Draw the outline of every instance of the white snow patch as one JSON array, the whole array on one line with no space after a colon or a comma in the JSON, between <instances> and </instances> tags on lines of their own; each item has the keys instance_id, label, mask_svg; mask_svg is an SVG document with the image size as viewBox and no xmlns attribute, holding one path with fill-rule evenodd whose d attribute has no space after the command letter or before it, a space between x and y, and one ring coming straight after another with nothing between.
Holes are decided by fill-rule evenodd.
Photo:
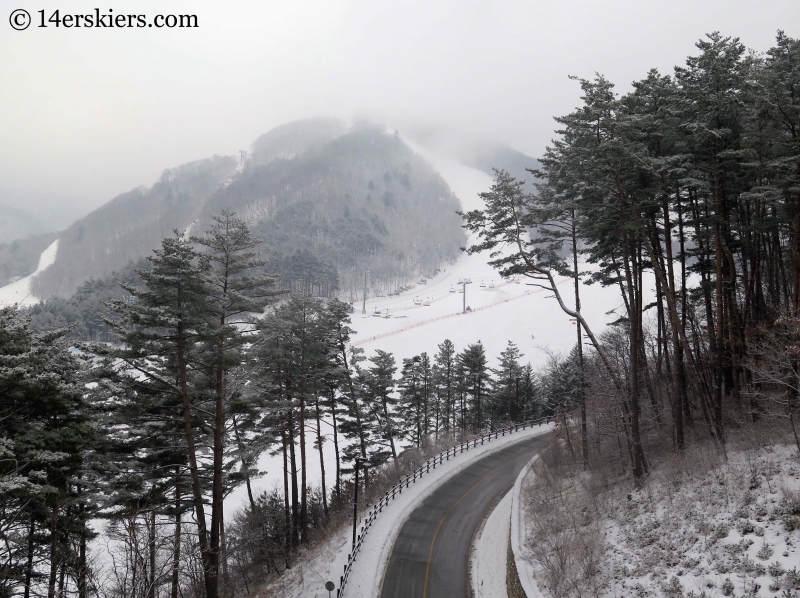
<instances>
[{"instance_id":1,"label":"white snow patch","mask_svg":"<svg viewBox=\"0 0 800 598\"><path fill-rule=\"evenodd\" d=\"M635 595L698 596L746 595L751 598L773 596L797 596L800 585L800 472L795 445L781 445L752 450L730 451L727 461L705 472L697 471L675 475L659 471L642 491L631 493L631 500L621 500L603 522L606 550L599 566L607 575L605 596Z\"/></svg>"},{"instance_id":2,"label":"white snow patch","mask_svg":"<svg viewBox=\"0 0 800 598\"><path fill-rule=\"evenodd\" d=\"M507 574L507 561L510 527L512 492L508 491L502 498L486 520L476 537L471 558L471 581L475 598L508 598L506 582Z\"/></svg>"},{"instance_id":3,"label":"white snow patch","mask_svg":"<svg viewBox=\"0 0 800 598\"><path fill-rule=\"evenodd\" d=\"M754 598L773 596L796 598L800 589L800 466L797 459L797 448L792 445L775 445L736 450L729 449L727 461L712 449L695 448L692 457L684 462L677 456L655 468L642 490L631 491L625 486L613 486L588 498L592 503L561 497L562 508L583 508L581 526L599 526L602 537L593 579L583 579L599 598L625 597L716 598L731 596ZM522 583L524 569L536 576L542 592L525 590L530 598L552 594L544 591L548 579L539 563L534 562L531 544L536 541L531 532L537 513L527 509L522 527L527 533L516 561ZM566 494L588 491L573 480L565 482ZM523 495L531 481L535 480L534 472L523 483ZM512 545L514 535L512 514Z\"/></svg>"},{"instance_id":4,"label":"white snow patch","mask_svg":"<svg viewBox=\"0 0 800 598\"><path fill-rule=\"evenodd\" d=\"M343 567L346 563L351 541L351 528L345 526L312 550L302 553L291 569L286 571L277 579L264 588L264 593L254 593L254 598L265 598L274 596L284 598L328 598L328 591L323 588L326 581L334 581L338 589L338 583ZM336 596L335 590L331 595Z\"/></svg>"},{"instance_id":5,"label":"white snow patch","mask_svg":"<svg viewBox=\"0 0 800 598\"><path fill-rule=\"evenodd\" d=\"M13 305L26 306L36 305L40 299L31 294L30 288L33 277L45 270L54 263L56 258L59 241L58 238L42 252L36 271L29 275L5 286L0 289L0 307Z\"/></svg>"},{"instance_id":6,"label":"white snow patch","mask_svg":"<svg viewBox=\"0 0 800 598\"><path fill-rule=\"evenodd\" d=\"M527 530L526 522L532 515L527 513L525 500L523 500L522 494L538 456L536 454L520 473L511 492L510 541L519 580L524 592L528 598L542 598L542 593L535 578L535 569L532 564L530 555L525 543Z\"/></svg>"}]
</instances>

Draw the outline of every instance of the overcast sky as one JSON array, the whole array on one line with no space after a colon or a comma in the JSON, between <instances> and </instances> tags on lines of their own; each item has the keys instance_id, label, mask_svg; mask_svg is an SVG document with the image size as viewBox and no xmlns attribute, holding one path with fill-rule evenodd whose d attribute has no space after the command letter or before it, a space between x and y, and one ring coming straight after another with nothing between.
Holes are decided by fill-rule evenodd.
<instances>
[{"instance_id":1,"label":"overcast sky","mask_svg":"<svg viewBox=\"0 0 800 598\"><path fill-rule=\"evenodd\" d=\"M137 185L151 185L165 168L214 154L230 154L247 148L258 135L281 123L309 116L365 117L394 126L409 121L438 124L507 143L536 157L552 137L553 117L578 105L579 87L567 75L590 76L599 71L614 81L621 92L653 66L666 73L695 51L694 42L712 30L739 37L750 48L763 52L772 45L778 28L800 37L800 0L547 0L398 0L393 2L324 0L190 1L0 0L0 203L34 211L67 207L84 212ZM199 29L91 29L37 28L39 10L85 15L97 7L103 12L147 14L197 14ZM30 11L35 24L23 32L9 27L9 14L19 7Z\"/></svg>"}]
</instances>

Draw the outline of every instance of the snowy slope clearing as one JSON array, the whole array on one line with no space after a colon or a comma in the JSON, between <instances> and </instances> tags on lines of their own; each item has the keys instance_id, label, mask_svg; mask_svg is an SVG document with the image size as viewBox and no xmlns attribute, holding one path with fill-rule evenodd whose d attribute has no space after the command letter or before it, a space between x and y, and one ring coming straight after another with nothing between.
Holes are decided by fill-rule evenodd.
<instances>
[{"instance_id":1,"label":"snowy slope clearing","mask_svg":"<svg viewBox=\"0 0 800 598\"><path fill-rule=\"evenodd\" d=\"M30 291L32 278L53 264L56 258L59 240L55 240L52 244L45 249L42 253L39 260L38 266L35 272L10 284L0 288L0 307L10 306L11 305L30 306L39 302L39 298L32 295Z\"/></svg>"},{"instance_id":2,"label":"snowy slope clearing","mask_svg":"<svg viewBox=\"0 0 800 598\"><path fill-rule=\"evenodd\" d=\"M527 284L523 277L517 283L502 280L486 262L489 256L461 254L455 264L447 265L437 276L401 295L367 299L365 316L361 313L362 301L355 302L355 312L351 317L353 330L352 344L365 350L367 359L379 349L393 353L400 367L403 359L425 352L432 357L443 339L451 339L458 351L480 340L485 348L490 367L495 367L497 358L511 339L524 354L523 363L530 361L535 368L545 365L549 352L566 353L576 344L576 326L560 308L550 292ZM478 194L491 188L492 180L487 174L432 153L405 139L408 145L432 164L457 196L464 210L479 208L482 204ZM616 320L618 316L608 312L622 307L618 289L582 285L583 312L595 334L600 334L608 322ZM255 492L282 486L282 463L279 455L262 455L257 467L267 473L252 484ZM320 468L318 452L311 434L307 435L308 480L311 485L319 484ZM334 460L331 425L323 422L323 433L326 437L323 448L329 484ZM238 487L226 501L226 512L233 512L246 502L246 488ZM567 304L573 305L572 279L560 278L558 284ZM464 296L457 291L459 278L471 278L473 282L466 286L466 304L473 311L463 314ZM423 303L427 297L430 305L416 305L415 298ZM377 309L384 317L388 312L389 318L373 316Z\"/></svg>"},{"instance_id":3,"label":"snowy slope clearing","mask_svg":"<svg viewBox=\"0 0 800 598\"><path fill-rule=\"evenodd\" d=\"M364 348L367 358L377 349L393 353L398 361L425 351L431 356L436 353L438 344L448 337L459 351L479 339L483 344L492 367L509 340L513 341L535 368L547 361L547 351L566 353L576 344L576 326L560 308L550 292L535 286L525 285L529 280L522 277L516 282L503 281L494 269L487 265L488 254L462 255L454 264L448 265L434 278L402 295L367 299L365 316L361 312L362 302L357 300L351 326L357 331L352 344ZM489 175L430 152L406 139L406 143L430 162L442 176L459 199L463 210L477 209L483 206L478 194L491 188L492 179ZM606 313L622 306L618 289L583 285L581 289L583 312L594 333L599 334L608 322L618 318ZM558 286L568 305L574 305L572 279L559 278ZM462 293L458 292L458 281L463 278L472 279L472 284L466 285L466 303ZM388 312L389 318L373 316L377 310L384 317ZM428 300L429 305L416 305L415 299L422 303ZM463 314L464 303L472 309Z\"/></svg>"}]
</instances>

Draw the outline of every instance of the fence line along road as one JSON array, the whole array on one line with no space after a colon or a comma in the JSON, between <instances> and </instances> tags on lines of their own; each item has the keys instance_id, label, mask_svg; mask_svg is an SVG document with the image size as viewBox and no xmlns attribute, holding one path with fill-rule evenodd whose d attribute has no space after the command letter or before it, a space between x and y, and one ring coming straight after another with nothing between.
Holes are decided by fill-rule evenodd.
<instances>
[{"instance_id":1,"label":"fence line along road","mask_svg":"<svg viewBox=\"0 0 800 598\"><path fill-rule=\"evenodd\" d=\"M441 465L446 460L478 446L479 442L481 446L486 442L541 423L547 421L546 417L510 425L461 443L429 459L425 463L403 478L388 490L372 508L368 510L368 514L363 520L352 553L348 554L347 564L343 566L343 573L340 577L340 583L336 593L337 598L343 598L348 579L357 555L362 545L365 536L383 508L389 505L390 501L402 493L403 487L408 488L425 474L436 468L437 464Z\"/></svg>"}]
</instances>

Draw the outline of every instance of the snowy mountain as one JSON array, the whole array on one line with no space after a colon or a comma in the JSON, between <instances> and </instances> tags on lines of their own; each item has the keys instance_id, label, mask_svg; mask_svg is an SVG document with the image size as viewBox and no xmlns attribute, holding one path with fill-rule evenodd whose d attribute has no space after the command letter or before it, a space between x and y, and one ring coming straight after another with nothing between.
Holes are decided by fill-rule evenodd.
<instances>
[{"instance_id":1,"label":"snowy mountain","mask_svg":"<svg viewBox=\"0 0 800 598\"><path fill-rule=\"evenodd\" d=\"M236 211L265 242L259 250L270 271L278 274L284 287L328 296L338 290L353 294L362 286L364 270L372 271L371 282L386 291L402 286L408 280L433 273L444 263L455 258L464 239L456 211L460 205L443 179L398 136L386 133L382 128L362 123L349 128L337 121L313 120L283 125L257 139L247 157L216 156L167 170L151 188L141 187L123 194L73 224L61 234L58 254L52 267L33 280L32 292L38 297L69 296L85 281L106 277L147 254L174 229L204 231L210 217L224 209Z\"/></svg>"}]
</instances>

